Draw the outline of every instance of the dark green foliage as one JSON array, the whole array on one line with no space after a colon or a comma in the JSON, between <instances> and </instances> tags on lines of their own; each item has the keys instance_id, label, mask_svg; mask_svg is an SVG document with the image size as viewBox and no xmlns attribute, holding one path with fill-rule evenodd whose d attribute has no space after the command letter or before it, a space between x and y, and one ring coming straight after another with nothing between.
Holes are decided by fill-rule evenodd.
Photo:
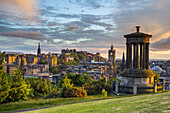
<instances>
[{"instance_id":1,"label":"dark green foliage","mask_svg":"<svg viewBox=\"0 0 170 113\"><path fill-rule=\"evenodd\" d=\"M103 89L104 89L110 93L111 91L111 85L108 85L100 81L94 81L90 83L86 83L86 84L82 86L85 88L86 91L87 89L87 93L88 95L92 95L101 94L102 90Z\"/></svg>"},{"instance_id":2,"label":"dark green foliage","mask_svg":"<svg viewBox=\"0 0 170 113\"><path fill-rule=\"evenodd\" d=\"M46 79L41 80L43 79L41 78L26 78L25 80L27 84L30 84L30 88L31 87L33 91L33 95L31 96L36 97L41 97L46 95L52 91L52 85L49 81L49 83L47 83Z\"/></svg>"},{"instance_id":3,"label":"dark green foliage","mask_svg":"<svg viewBox=\"0 0 170 113\"><path fill-rule=\"evenodd\" d=\"M53 86L52 90L49 94L44 97L44 99L53 98L57 98L60 90L56 85L54 86Z\"/></svg>"},{"instance_id":4,"label":"dark green foliage","mask_svg":"<svg viewBox=\"0 0 170 113\"><path fill-rule=\"evenodd\" d=\"M49 71L54 74L56 74L60 73L60 66L54 66L50 68Z\"/></svg>"},{"instance_id":5,"label":"dark green foliage","mask_svg":"<svg viewBox=\"0 0 170 113\"><path fill-rule=\"evenodd\" d=\"M48 64L48 62L46 62L43 60L42 60L37 63L39 64Z\"/></svg>"},{"instance_id":6,"label":"dark green foliage","mask_svg":"<svg viewBox=\"0 0 170 113\"><path fill-rule=\"evenodd\" d=\"M0 103L11 102L11 101L26 100L28 99L31 91L30 86L26 84L23 78L22 73L19 69L18 69L13 72L12 71L12 75L10 78L6 73L1 71L0 78Z\"/></svg>"},{"instance_id":7,"label":"dark green foliage","mask_svg":"<svg viewBox=\"0 0 170 113\"><path fill-rule=\"evenodd\" d=\"M110 78L107 82L107 84L111 85L112 83L112 79L114 82L118 82L120 80L116 77L114 77Z\"/></svg>"},{"instance_id":8,"label":"dark green foliage","mask_svg":"<svg viewBox=\"0 0 170 113\"><path fill-rule=\"evenodd\" d=\"M104 83L105 85L107 81L106 82L106 77L104 77L99 80Z\"/></svg>"},{"instance_id":9,"label":"dark green foliage","mask_svg":"<svg viewBox=\"0 0 170 113\"><path fill-rule=\"evenodd\" d=\"M87 95L86 89L85 91L84 88L80 87L73 87L73 82L72 84L71 79L68 79L67 76L61 81L63 82L60 82L61 86L60 90L58 94L59 97L86 97Z\"/></svg>"},{"instance_id":10,"label":"dark green foliage","mask_svg":"<svg viewBox=\"0 0 170 113\"><path fill-rule=\"evenodd\" d=\"M67 57L66 54L62 54L59 56L60 62L62 61L65 61L66 57Z\"/></svg>"},{"instance_id":11,"label":"dark green foliage","mask_svg":"<svg viewBox=\"0 0 170 113\"><path fill-rule=\"evenodd\" d=\"M154 79L154 81L157 83L159 83L160 74L159 74L154 71L151 71L155 74Z\"/></svg>"},{"instance_id":12,"label":"dark green foliage","mask_svg":"<svg viewBox=\"0 0 170 113\"><path fill-rule=\"evenodd\" d=\"M86 60L86 56L84 55L78 54L78 56L81 61L85 61Z\"/></svg>"},{"instance_id":13,"label":"dark green foliage","mask_svg":"<svg viewBox=\"0 0 170 113\"><path fill-rule=\"evenodd\" d=\"M70 79L71 79L71 83L75 84L73 85L79 87L80 87L84 84L86 83L90 83L92 81L91 78L88 73L76 74L70 73L66 76Z\"/></svg>"},{"instance_id":14,"label":"dark green foliage","mask_svg":"<svg viewBox=\"0 0 170 113\"><path fill-rule=\"evenodd\" d=\"M76 74L70 73L68 74L67 75L67 76L70 80L71 78L71 83L75 84L73 85L79 87L80 87L84 84L86 83L90 83L92 81L91 78L88 73ZM57 86L61 88L62 86L62 85L64 78L58 82Z\"/></svg>"},{"instance_id":15,"label":"dark green foliage","mask_svg":"<svg viewBox=\"0 0 170 113\"><path fill-rule=\"evenodd\" d=\"M68 80L67 75L62 81L61 83L60 81L61 85L60 91L58 95L60 97L66 97L64 95L65 91L69 88L72 88L73 86L73 84L71 84L71 79L69 79Z\"/></svg>"},{"instance_id":16,"label":"dark green foliage","mask_svg":"<svg viewBox=\"0 0 170 113\"><path fill-rule=\"evenodd\" d=\"M64 65L77 65L77 62L73 60L73 61L64 62Z\"/></svg>"},{"instance_id":17,"label":"dark green foliage","mask_svg":"<svg viewBox=\"0 0 170 113\"><path fill-rule=\"evenodd\" d=\"M0 71L0 103L3 103L8 101L8 98L11 86L11 82L12 80L8 74L3 71Z\"/></svg>"},{"instance_id":18,"label":"dark green foliage","mask_svg":"<svg viewBox=\"0 0 170 113\"><path fill-rule=\"evenodd\" d=\"M77 64L81 61L76 53L72 53L71 56L74 57L74 60Z\"/></svg>"},{"instance_id":19,"label":"dark green foliage","mask_svg":"<svg viewBox=\"0 0 170 113\"><path fill-rule=\"evenodd\" d=\"M49 69L50 72L54 74L56 74L60 73L60 71L67 68L67 66L65 65L57 65L59 66L54 66Z\"/></svg>"},{"instance_id":20,"label":"dark green foliage","mask_svg":"<svg viewBox=\"0 0 170 113\"><path fill-rule=\"evenodd\" d=\"M0 51L0 70L4 69L3 68L3 64L2 66L3 60L3 58L5 54L5 52L1 53Z\"/></svg>"}]
</instances>

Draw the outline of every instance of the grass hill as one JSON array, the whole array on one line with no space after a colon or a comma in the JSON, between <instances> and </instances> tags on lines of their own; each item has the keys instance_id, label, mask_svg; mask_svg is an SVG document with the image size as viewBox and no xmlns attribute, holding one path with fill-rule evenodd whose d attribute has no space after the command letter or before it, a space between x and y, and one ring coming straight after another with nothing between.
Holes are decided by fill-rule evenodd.
<instances>
[{"instance_id":1,"label":"grass hill","mask_svg":"<svg viewBox=\"0 0 170 113\"><path fill-rule=\"evenodd\" d=\"M91 96L89 96L85 98L63 98L45 99L41 99L25 101L13 102L4 104L0 104L0 112L14 111L31 109L35 109L45 107L55 106L57 107L53 107L44 109L32 110L26 112L31 113L76 113L85 113L89 112L96 113L100 113L123 112L170 112L170 92L163 92L165 93L148 94L138 95L132 96L134 95L122 96L114 96L112 97L110 96L106 98L101 97L101 95Z\"/></svg>"},{"instance_id":2,"label":"grass hill","mask_svg":"<svg viewBox=\"0 0 170 113\"><path fill-rule=\"evenodd\" d=\"M164 93L151 94L143 95L131 96L127 97L110 99L101 100L89 102L78 103L74 104L66 105L55 107L33 111L28 111L27 113L67 113L103 113L122 112L126 112L124 113L131 112L170 112L170 92L166 92Z\"/></svg>"}]
</instances>

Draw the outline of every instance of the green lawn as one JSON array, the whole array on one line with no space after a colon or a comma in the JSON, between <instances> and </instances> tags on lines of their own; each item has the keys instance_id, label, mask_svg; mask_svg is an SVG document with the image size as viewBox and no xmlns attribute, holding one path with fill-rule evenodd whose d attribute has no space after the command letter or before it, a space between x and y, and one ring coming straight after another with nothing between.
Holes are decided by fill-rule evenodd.
<instances>
[{"instance_id":1,"label":"green lawn","mask_svg":"<svg viewBox=\"0 0 170 113\"><path fill-rule=\"evenodd\" d=\"M96 101L80 103L73 104L60 106L56 107L31 111L27 112L30 113L70 113L100 113L119 112L141 112L159 112L157 113L164 112L170 112L170 92L164 92L166 93L162 93L143 95L131 96L127 97L110 99Z\"/></svg>"},{"instance_id":2,"label":"green lawn","mask_svg":"<svg viewBox=\"0 0 170 113\"><path fill-rule=\"evenodd\" d=\"M101 95L96 95L94 96L89 96L85 98L62 98L46 99L42 99L42 98L35 100L36 99L32 100L24 101L16 102L12 102L4 104L0 104L0 112L11 111L21 110L30 109L45 107L52 106L63 105L77 103L91 101L105 99L113 98L117 98L117 96L113 97L109 97L105 98L101 97Z\"/></svg>"}]
</instances>

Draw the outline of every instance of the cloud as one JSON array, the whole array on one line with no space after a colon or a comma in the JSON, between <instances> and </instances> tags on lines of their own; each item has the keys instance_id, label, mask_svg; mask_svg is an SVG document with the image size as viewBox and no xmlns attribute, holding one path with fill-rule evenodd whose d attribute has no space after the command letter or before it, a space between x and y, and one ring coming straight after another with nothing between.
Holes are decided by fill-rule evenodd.
<instances>
[{"instance_id":1,"label":"cloud","mask_svg":"<svg viewBox=\"0 0 170 113\"><path fill-rule=\"evenodd\" d=\"M21 18L29 21L36 21L38 20L37 15L38 15L37 13L39 9L38 8L36 0L0 0L0 12L1 10L0 16L4 16L1 14L3 14L8 17L8 16L12 16L16 17L15 16L21 19Z\"/></svg>"},{"instance_id":2,"label":"cloud","mask_svg":"<svg viewBox=\"0 0 170 113\"><path fill-rule=\"evenodd\" d=\"M91 0L69 0L70 3L74 4L78 4L83 7L87 7L95 9L97 9L103 6L104 5L101 5L99 1Z\"/></svg>"},{"instance_id":3,"label":"cloud","mask_svg":"<svg viewBox=\"0 0 170 113\"><path fill-rule=\"evenodd\" d=\"M31 31L27 31L17 30L18 31L8 32L0 32L1 37L2 36L11 37L16 37L28 39L38 40L42 41L47 39L46 38L40 31L34 31L36 32Z\"/></svg>"},{"instance_id":4,"label":"cloud","mask_svg":"<svg viewBox=\"0 0 170 113\"><path fill-rule=\"evenodd\" d=\"M119 11L114 17L115 22L117 25L117 30L121 31L123 34L128 33L134 31L135 33L135 27L136 25L140 25L141 27L141 32L145 32L150 34L154 36L153 37L151 40L153 42L160 40L162 37L166 38L170 36L164 36L164 34L170 33L169 28L170 30L170 21L166 20L169 18L170 18L170 12L169 8L170 2L169 0L152 0L152 2L147 0L143 1L135 0L128 0L128 3L123 7L121 6L125 4L120 2L119 3ZM132 5L135 5L135 7L132 7Z\"/></svg>"},{"instance_id":5,"label":"cloud","mask_svg":"<svg viewBox=\"0 0 170 113\"><path fill-rule=\"evenodd\" d=\"M58 24L54 23L48 23L47 26L56 26Z\"/></svg>"},{"instance_id":6,"label":"cloud","mask_svg":"<svg viewBox=\"0 0 170 113\"><path fill-rule=\"evenodd\" d=\"M72 31L79 28L79 26L77 25L73 25L75 26L72 26L62 31Z\"/></svg>"},{"instance_id":7,"label":"cloud","mask_svg":"<svg viewBox=\"0 0 170 113\"><path fill-rule=\"evenodd\" d=\"M170 37L166 39L161 39L161 40L154 42L156 43L151 43L151 47L154 49L151 49L155 51L156 50L162 51L166 51L170 50Z\"/></svg>"}]
</instances>

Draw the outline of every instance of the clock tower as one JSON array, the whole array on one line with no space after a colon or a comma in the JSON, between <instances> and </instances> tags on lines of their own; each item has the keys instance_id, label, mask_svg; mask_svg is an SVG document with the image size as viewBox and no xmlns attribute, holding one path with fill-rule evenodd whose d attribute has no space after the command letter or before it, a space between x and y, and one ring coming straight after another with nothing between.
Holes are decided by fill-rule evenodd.
<instances>
[{"instance_id":1,"label":"clock tower","mask_svg":"<svg viewBox=\"0 0 170 113\"><path fill-rule=\"evenodd\" d=\"M116 57L116 52L113 47L113 43L111 46L111 48L108 52L108 61L112 63L114 67L115 64L116 65L115 59Z\"/></svg>"}]
</instances>

